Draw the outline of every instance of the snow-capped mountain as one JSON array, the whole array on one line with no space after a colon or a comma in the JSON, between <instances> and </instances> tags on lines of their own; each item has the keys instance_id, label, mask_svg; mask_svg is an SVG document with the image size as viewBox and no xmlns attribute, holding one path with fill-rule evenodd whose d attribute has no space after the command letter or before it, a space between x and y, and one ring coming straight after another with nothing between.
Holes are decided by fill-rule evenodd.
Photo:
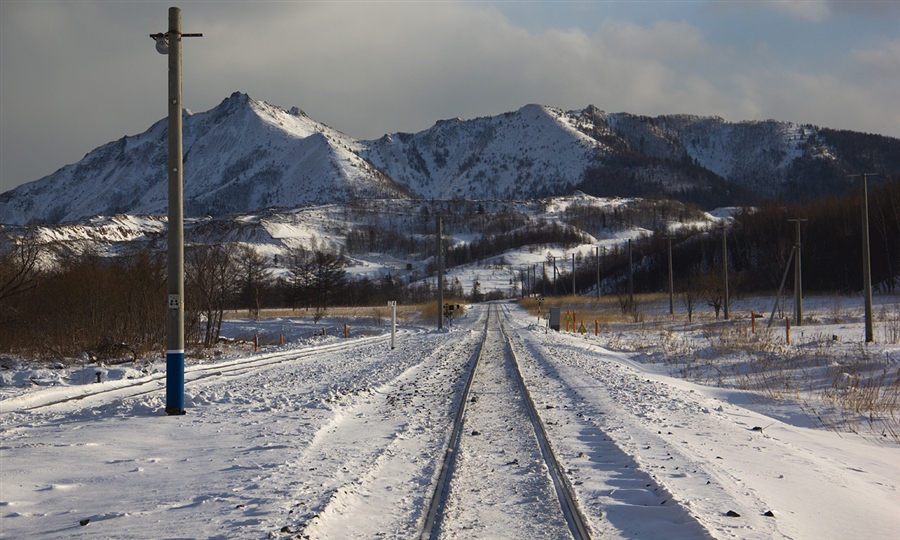
<instances>
[{"instance_id":1,"label":"snow-capped mountain","mask_svg":"<svg viewBox=\"0 0 900 540\"><path fill-rule=\"evenodd\" d=\"M420 133L393 133L371 141L358 140L311 119L295 107L287 111L236 92L211 111L184 114L185 215L203 216L380 198L489 199L530 199L570 193L577 189L596 196L663 196L691 201L709 207L746 203L757 197L807 198L848 189L846 175L855 171L880 172L883 179L900 174L900 139L774 121L730 123L716 117L670 115L651 118L624 113L606 113L591 105L579 112L532 104L494 117L445 120ZM53 174L0 195L0 223L14 224L73 221L97 215L130 214L165 214L167 205L166 160L166 123L163 119L144 133L108 143Z\"/></svg>"},{"instance_id":2,"label":"snow-capped mountain","mask_svg":"<svg viewBox=\"0 0 900 540\"><path fill-rule=\"evenodd\" d=\"M372 167L350 149L359 144L348 136L311 119L298 109L284 110L253 99L244 94L235 93L212 110L197 115L186 111L183 122L184 168L184 207L187 216L217 215L276 206L293 206L348 201L359 198L408 198L404 189ZM73 221L96 215L131 214L165 214L167 207L167 122L162 120L140 135L123 138L95 149L79 162L62 168L53 174L0 195L0 222L12 223Z\"/></svg>"},{"instance_id":3,"label":"snow-capped mountain","mask_svg":"<svg viewBox=\"0 0 900 540\"><path fill-rule=\"evenodd\" d=\"M362 155L391 177L417 194L427 198L526 199L568 192L581 181L586 166L591 162L594 151L604 149L603 144L576 128L580 120L578 114L538 105L528 105L516 111L497 116L464 121L457 119L437 122L431 129L415 134L397 133L366 143Z\"/></svg>"}]
</instances>

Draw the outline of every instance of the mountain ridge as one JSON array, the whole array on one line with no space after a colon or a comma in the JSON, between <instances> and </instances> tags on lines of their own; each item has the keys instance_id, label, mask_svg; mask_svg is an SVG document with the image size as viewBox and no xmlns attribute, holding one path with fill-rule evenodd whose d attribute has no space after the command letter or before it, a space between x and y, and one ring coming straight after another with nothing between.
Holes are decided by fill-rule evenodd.
<instances>
[{"instance_id":1,"label":"mountain ridge","mask_svg":"<svg viewBox=\"0 0 900 540\"><path fill-rule=\"evenodd\" d=\"M184 209L188 217L258 211L270 207L297 207L375 198L492 199L529 199L568 194L577 189L596 196L658 196L676 198L709 207L746 203L762 197L798 199L847 190L846 176L860 167L875 168L884 177L900 174L900 139L770 120L733 123L720 118L691 115L640 116L627 113L607 113L592 105L575 112L533 103L497 116L436 121L432 127L417 133L391 133L374 140L358 140L309 117L296 106L286 110L236 91L213 109L200 113L184 110ZM0 194L0 223L16 224L69 222L97 215L132 214L165 214L167 202L166 161L166 122L164 118L142 133L107 143L50 175Z\"/></svg>"}]
</instances>

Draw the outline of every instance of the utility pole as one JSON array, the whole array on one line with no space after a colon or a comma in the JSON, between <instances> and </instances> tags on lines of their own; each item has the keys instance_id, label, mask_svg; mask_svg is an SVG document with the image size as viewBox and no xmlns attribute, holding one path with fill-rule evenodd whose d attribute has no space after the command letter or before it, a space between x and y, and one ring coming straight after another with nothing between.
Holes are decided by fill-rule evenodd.
<instances>
[{"instance_id":1,"label":"utility pole","mask_svg":"<svg viewBox=\"0 0 900 540\"><path fill-rule=\"evenodd\" d=\"M150 35L156 42L156 51L168 56L168 183L167 290L168 294L166 356L166 404L165 411L167 415L185 415L184 404L184 239L183 228L183 160L182 127L182 71L181 38L186 37L202 37L202 34L182 34L181 29L181 10L177 7L170 7L168 13L169 28L167 33Z\"/></svg>"},{"instance_id":2,"label":"utility pole","mask_svg":"<svg viewBox=\"0 0 900 540\"><path fill-rule=\"evenodd\" d=\"M629 306L633 308L634 304L633 271L632 243L631 238L628 241L628 280L629 302Z\"/></svg>"},{"instance_id":3,"label":"utility pole","mask_svg":"<svg viewBox=\"0 0 900 540\"><path fill-rule=\"evenodd\" d=\"M867 182L866 173L861 173L862 187L862 226L863 270L865 313L865 342L869 343L874 341L872 310L872 291L871 278L868 210Z\"/></svg>"},{"instance_id":4,"label":"utility pole","mask_svg":"<svg viewBox=\"0 0 900 540\"><path fill-rule=\"evenodd\" d=\"M396 326L396 300L388 301L391 312L391 335L390 342L391 350L395 350Z\"/></svg>"},{"instance_id":5,"label":"utility pole","mask_svg":"<svg viewBox=\"0 0 900 540\"><path fill-rule=\"evenodd\" d=\"M724 317L725 321L729 319L729 297L728 274L727 236L727 226L723 224L721 227L723 233L722 237L723 257L723 272L724 286L723 297Z\"/></svg>"},{"instance_id":6,"label":"utility pole","mask_svg":"<svg viewBox=\"0 0 900 540\"><path fill-rule=\"evenodd\" d=\"M665 237L668 244L668 272L669 284L670 316L674 316L674 292L673 269L672 246L672 237L670 236Z\"/></svg>"},{"instance_id":7,"label":"utility pole","mask_svg":"<svg viewBox=\"0 0 900 540\"><path fill-rule=\"evenodd\" d=\"M542 261L542 297L546 297L546 276L545 261Z\"/></svg>"},{"instance_id":8,"label":"utility pole","mask_svg":"<svg viewBox=\"0 0 900 540\"><path fill-rule=\"evenodd\" d=\"M572 276L573 296L577 295L576 294L575 273L575 253L573 253L572 256Z\"/></svg>"},{"instance_id":9,"label":"utility pole","mask_svg":"<svg viewBox=\"0 0 900 540\"><path fill-rule=\"evenodd\" d=\"M795 326L802 326L802 294L801 249L801 222L809 220L806 219L790 219L787 221L796 223L795 248L796 256L794 260L795 281L794 294Z\"/></svg>"},{"instance_id":10,"label":"utility pole","mask_svg":"<svg viewBox=\"0 0 900 540\"><path fill-rule=\"evenodd\" d=\"M599 301L601 298L601 281L600 258L600 247L596 245L595 249L596 257L596 264L597 286L597 300Z\"/></svg>"},{"instance_id":11,"label":"utility pole","mask_svg":"<svg viewBox=\"0 0 900 540\"><path fill-rule=\"evenodd\" d=\"M443 263L442 240L442 219L439 215L437 218L437 246L436 253L438 273L438 289L437 294L438 322L437 326L439 331L443 329Z\"/></svg>"},{"instance_id":12,"label":"utility pole","mask_svg":"<svg viewBox=\"0 0 900 540\"><path fill-rule=\"evenodd\" d=\"M557 267L555 263L555 256L551 256L553 268L553 294L556 295L557 280L558 278L557 274L558 272Z\"/></svg>"}]
</instances>

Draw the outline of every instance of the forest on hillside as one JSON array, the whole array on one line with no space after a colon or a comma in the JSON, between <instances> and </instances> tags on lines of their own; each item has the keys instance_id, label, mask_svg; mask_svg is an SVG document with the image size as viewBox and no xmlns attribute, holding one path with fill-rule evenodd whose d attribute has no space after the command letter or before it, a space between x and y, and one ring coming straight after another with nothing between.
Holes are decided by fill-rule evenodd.
<instances>
[{"instance_id":1,"label":"forest on hillside","mask_svg":"<svg viewBox=\"0 0 900 540\"><path fill-rule=\"evenodd\" d=\"M271 260L246 244L219 241L195 242L186 249L186 335L199 348L216 344L224 312L238 308L255 318L263 308L286 307L321 316L329 307L383 305L388 299L411 305L436 299L436 219L442 217L444 269L488 262L505 265L504 253L525 248L533 253L589 245L593 239L639 229L649 232L635 241L606 250L592 249L576 255L572 264L549 257L545 264L519 269L515 290L522 295L597 294L598 276L602 296L666 292L668 288L668 242L672 242L673 276L676 294L708 303L718 311L722 297L723 239L727 252L730 292L734 296L774 292L786 275L786 290L793 291L793 272L785 272L796 240L796 223L799 219L804 294L852 294L862 291L862 198L860 192L786 205L772 200L737 213L727 228L713 228L696 206L663 199L624 200L606 205L573 202L550 221L540 200L526 203L459 201L418 202L400 212L361 206L347 212L360 226L349 229L340 250L319 243L291 248L277 261L282 271L275 273ZM112 357L129 352L136 356L159 348L164 339L166 281L165 255L155 243L136 243L116 256L101 256L92 250L75 251L61 244L41 244L27 234L0 247L0 352L71 358L85 351ZM900 287L900 180L893 179L872 186L867 197L872 281L877 292L896 293ZM352 254L371 250L420 262L420 270L353 279L345 270ZM445 296L475 301L509 296L507 291L464 291L458 280L445 280ZM475 234L470 242L453 242L451 234ZM51 250L53 265L41 264Z\"/></svg>"}]
</instances>

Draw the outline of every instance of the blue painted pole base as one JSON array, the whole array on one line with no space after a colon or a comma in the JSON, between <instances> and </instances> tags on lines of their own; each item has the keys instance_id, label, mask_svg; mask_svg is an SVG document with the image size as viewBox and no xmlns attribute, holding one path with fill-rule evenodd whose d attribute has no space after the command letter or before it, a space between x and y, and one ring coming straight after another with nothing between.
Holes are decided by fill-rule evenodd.
<instances>
[{"instance_id":1,"label":"blue painted pole base","mask_svg":"<svg viewBox=\"0 0 900 540\"><path fill-rule=\"evenodd\" d=\"M166 406L165 411L167 415L184 415L184 350L176 351L169 350L166 354Z\"/></svg>"}]
</instances>

